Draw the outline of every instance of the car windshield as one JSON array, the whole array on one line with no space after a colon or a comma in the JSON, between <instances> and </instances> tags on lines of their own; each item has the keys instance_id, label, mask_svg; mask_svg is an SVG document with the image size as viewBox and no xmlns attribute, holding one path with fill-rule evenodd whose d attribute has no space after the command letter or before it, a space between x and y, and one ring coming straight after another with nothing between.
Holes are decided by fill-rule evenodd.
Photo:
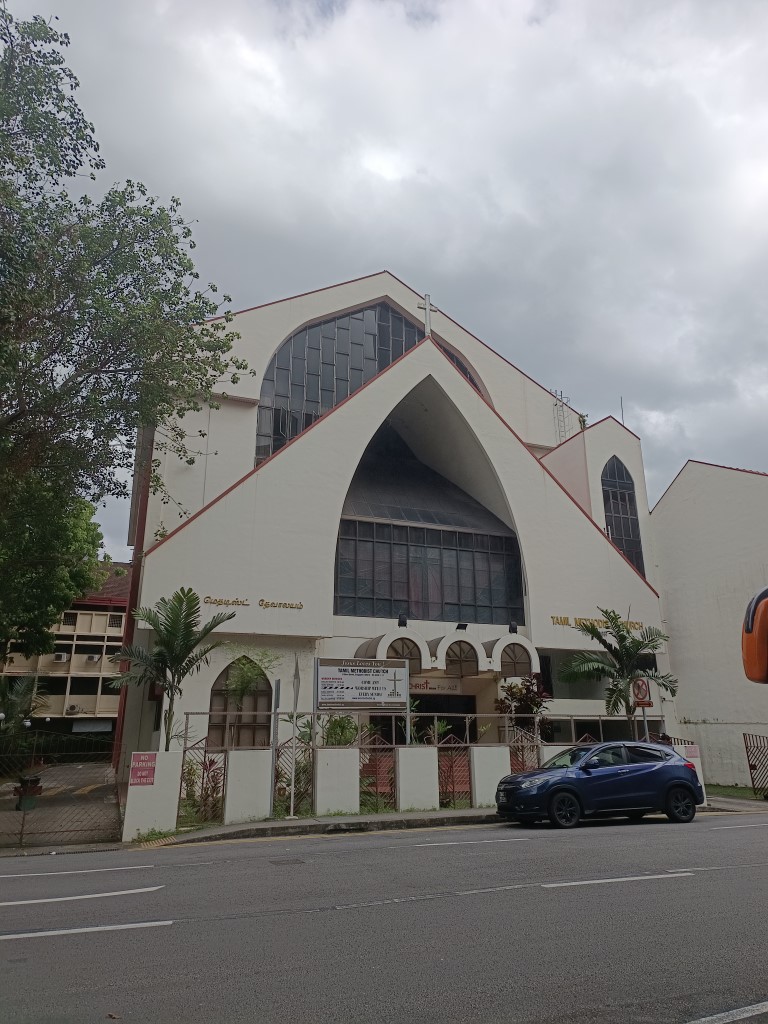
<instances>
[{"instance_id":1,"label":"car windshield","mask_svg":"<svg viewBox=\"0 0 768 1024\"><path fill-rule=\"evenodd\" d=\"M570 767L578 762L594 748L590 747L578 746L567 749L549 760L541 767L545 769L553 768Z\"/></svg>"}]
</instances>

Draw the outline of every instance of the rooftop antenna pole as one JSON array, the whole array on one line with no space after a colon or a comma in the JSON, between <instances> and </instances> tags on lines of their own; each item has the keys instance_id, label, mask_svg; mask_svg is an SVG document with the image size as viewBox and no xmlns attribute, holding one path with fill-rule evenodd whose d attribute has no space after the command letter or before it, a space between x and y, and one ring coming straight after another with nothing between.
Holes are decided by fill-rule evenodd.
<instances>
[{"instance_id":1,"label":"rooftop antenna pole","mask_svg":"<svg viewBox=\"0 0 768 1024\"><path fill-rule=\"evenodd\" d=\"M624 425L624 415L623 400L623 396L620 396L621 417L622 425Z\"/></svg>"}]
</instances>

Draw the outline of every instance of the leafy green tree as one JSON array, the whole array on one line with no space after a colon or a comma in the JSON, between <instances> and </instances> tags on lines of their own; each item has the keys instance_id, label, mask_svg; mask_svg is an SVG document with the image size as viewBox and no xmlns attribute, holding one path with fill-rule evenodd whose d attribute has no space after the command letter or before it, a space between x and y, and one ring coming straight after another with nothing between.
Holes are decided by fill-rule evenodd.
<instances>
[{"instance_id":1,"label":"leafy green tree","mask_svg":"<svg viewBox=\"0 0 768 1024\"><path fill-rule=\"evenodd\" d=\"M127 660L131 666L128 672L111 683L115 688L130 684L142 686L149 684L158 686L162 690L167 702L163 717L165 732L165 750L169 750L173 732L174 710L175 700L181 696L183 682L190 675L199 672L202 666L208 664L210 654L224 643L223 637L206 642L211 633L221 625L235 617L235 612L222 612L215 615L206 623L201 625L200 598L191 588L181 588L169 598L161 598L154 608L139 608L132 613L136 621L146 623L154 632L150 649L134 644L124 646L110 660L116 664Z\"/></svg>"},{"instance_id":2,"label":"leafy green tree","mask_svg":"<svg viewBox=\"0 0 768 1024\"><path fill-rule=\"evenodd\" d=\"M670 637L655 627L645 627L635 636L616 610L598 609L606 624L604 629L593 622L583 621L573 627L586 637L596 642L603 650L599 652L583 651L575 653L558 673L563 681L576 683L606 680L605 708L608 715L615 715L623 712L630 718L635 714L636 706L632 692L632 684L637 679L651 679L663 690L674 696L678 690L678 681L673 675L646 667L650 656L656 653Z\"/></svg>"},{"instance_id":3,"label":"leafy green tree","mask_svg":"<svg viewBox=\"0 0 768 1024\"><path fill-rule=\"evenodd\" d=\"M2 488L3 499L0 503L0 666L6 660L11 646L27 657L53 650L55 637L50 628L77 597L99 588L106 576L99 558L102 538L98 525L93 521L94 507L82 498L67 496L32 473Z\"/></svg>"},{"instance_id":4,"label":"leafy green tree","mask_svg":"<svg viewBox=\"0 0 768 1024\"><path fill-rule=\"evenodd\" d=\"M61 55L69 40L41 18L17 23L3 5L0 16L0 472L19 478L33 471L57 481L64 491L95 499L127 491L125 470L132 469L137 431L156 431L156 450L165 448L190 461L206 446L205 436L185 433L184 414L200 409L248 367L231 353L230 312L221 313L214 284L201 290L191 254L195 243L176 197L164 206L138 182L114 185L98 200L73 195L75 175L93 175L103 167L92 128L74 98L78 83Z\"/></svg>"}]
</instances>

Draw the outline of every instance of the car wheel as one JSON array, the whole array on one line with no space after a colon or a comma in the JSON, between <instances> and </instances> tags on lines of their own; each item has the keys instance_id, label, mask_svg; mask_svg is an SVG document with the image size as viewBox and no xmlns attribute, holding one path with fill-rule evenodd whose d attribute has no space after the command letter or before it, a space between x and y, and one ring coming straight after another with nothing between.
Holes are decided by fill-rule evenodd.
<instances>
[{"instance_id":1,"label":"car wheel","mask_svg":"<svg viewBox=\"0 0 768 1024\"><path fill-rule=\"evenodd\" d=\"M696 812L696 804L693 796L687 788L681 787L675 787L667 794L666 813L669 820L676 823L689 823L694 819Z\"/></svg>"},{"instance_id":2,"label":"car wheel","mask_svg":"<svg viewBox=\"0 0 768 1024\"><path fill-rule=\"evenodd\" d=\"M568 791L555 793L550 801L548 811L549 820L555 827L564 829L577 827L581 816L581 806L576 796Z\"/></svg>"},{"instance_id":3,"label":"car wheel","mask_svg":"<svg viewBox=\"0 0 768 1024\"><path fill-rule=\"evenodd\" d=\"M628 814L627 816L630 821L635 822L639 821L643 819L646 813L645 811L636 811Z\"/></svg>"}]
</instances>

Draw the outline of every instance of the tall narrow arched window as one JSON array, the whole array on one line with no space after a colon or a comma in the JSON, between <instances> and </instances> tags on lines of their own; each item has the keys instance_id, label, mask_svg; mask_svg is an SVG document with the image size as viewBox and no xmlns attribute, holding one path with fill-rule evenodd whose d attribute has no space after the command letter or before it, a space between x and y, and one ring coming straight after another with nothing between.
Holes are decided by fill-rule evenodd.
<instances>
[{"instance_id":1,"label":"tall narrow arched window","mask_svg":"<svg viewBox=\"0 0 768 1024\"><path fill-rule=\"evenodd\" d=\"M644 564L634 481L626 467L617 456L612 456L605 465L601 477L607 534L613 543L635 567L641 574L645 575Z\"/></svg>"},{"instance_id":2,"label":"tall narrow arched window","mask_svg":"<svg viewBox=\"0 0 768 1024\"><path fill-rule=\"evenodd\" d=\"M212 749L250 748L268 746L270 742L270 713L272 709L272 687L262 668L246 656L242 656L225 668L212 685L209 710L207 746Z\"/></svg>"}]
</instances>

